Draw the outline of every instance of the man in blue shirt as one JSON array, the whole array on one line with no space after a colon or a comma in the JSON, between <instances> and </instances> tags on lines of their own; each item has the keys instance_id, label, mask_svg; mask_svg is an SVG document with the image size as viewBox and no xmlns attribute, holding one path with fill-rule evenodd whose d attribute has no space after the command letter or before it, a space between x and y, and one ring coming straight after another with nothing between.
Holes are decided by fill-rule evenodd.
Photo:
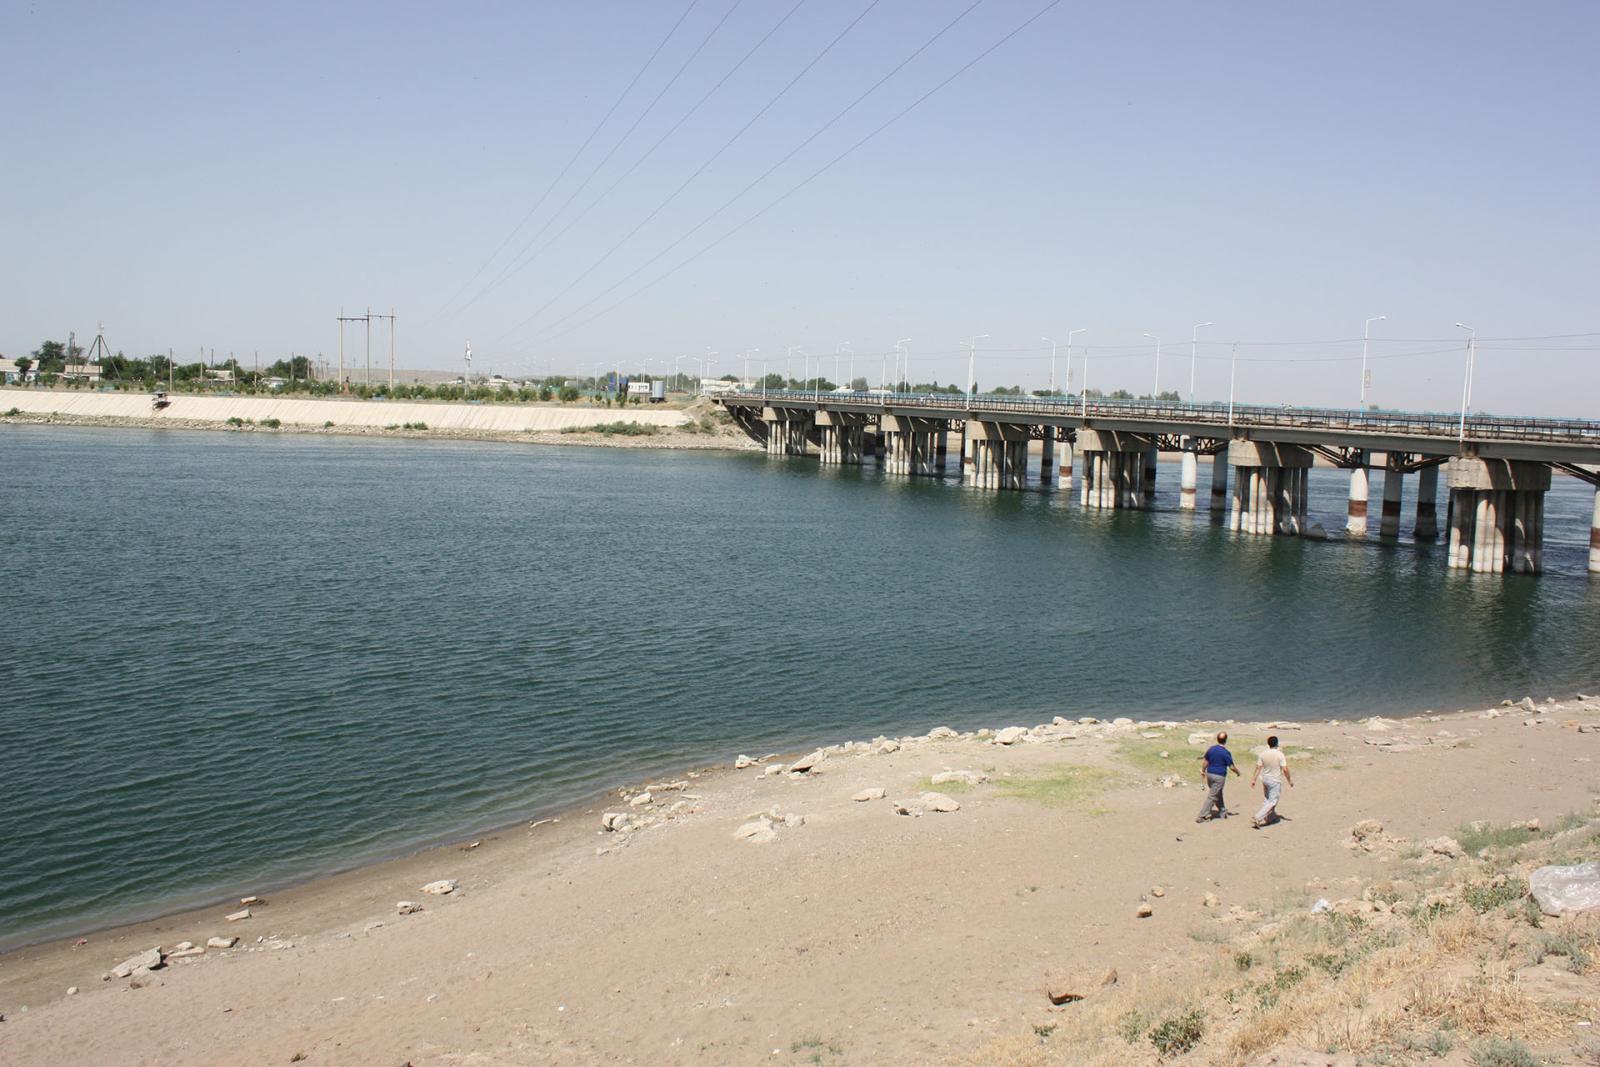
<instances>
[{"instance_id":1,"label":"man in blue shirt","mask_svg":"<svg viewBox=\"0 0 1600 1067\"><path fill-rule=\"evenodd\" d=\"M1208 789L1207 797L1196 819L1197 823L1213 818L1224 817L1228 814L1224 801L1224 788L1229 770L1236 776L1240 773L1226 744L1229 735L1224 731L1216 734L1216 742L1201 757L1203 771L1202 778Z\"/></svg>"}]
</instances>

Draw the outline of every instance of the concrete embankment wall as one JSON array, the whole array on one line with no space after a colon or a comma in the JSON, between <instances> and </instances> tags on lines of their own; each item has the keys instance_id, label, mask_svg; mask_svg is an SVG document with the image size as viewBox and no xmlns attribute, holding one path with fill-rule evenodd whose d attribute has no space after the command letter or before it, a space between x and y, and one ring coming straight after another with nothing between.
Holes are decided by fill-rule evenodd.
<instances>
[{"instance_id":1,"label":"concrete embankment wall","mask_svg":"<svg viewBox=\"0 0 1600 1067\"><path fill-rule=\"evenodd\" d=\"M558 430L621 421L668 427L684 424L683 411L652 408L615 409L488 403L479 404L376 401L259 396L214 396L173 394L170 405L160 411L152 411L150 394L16 388L0 388L0 412L15 408L24 413L221 423L232 417L258 422L276 418L286 425L382 427L420 422L432 428L508 433Z\"/></svg>"}]
</instances>

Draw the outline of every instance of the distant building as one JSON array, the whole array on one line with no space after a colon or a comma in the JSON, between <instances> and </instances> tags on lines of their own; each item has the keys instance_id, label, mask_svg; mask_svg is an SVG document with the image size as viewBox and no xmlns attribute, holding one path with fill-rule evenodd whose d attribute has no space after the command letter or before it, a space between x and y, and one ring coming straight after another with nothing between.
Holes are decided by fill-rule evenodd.
<instances>
[{"instance_id":1,"label":"distant building","mask_svg":"<svg viewBox=\"0 0 1600 1067\"><path fill-rule=\"evenodd\" d=\"M97 382L101 380L101 369L98 364L90 363L88 364L68 364L64 366L62 377L68 380L82 380L90 382Z\"/></svg>"},{"instance_id":2,"label":"distant building","mask_svg":"<svg viewBox=\"0 0 1600 1067\"><path fill-rule=\"evenodd\" d=\"M287 380L280 377L268 377L262 381L268 388L275 391L280 390L287 384Z\"/></svg>"},{"instance_id":3,"label":"distant building","mask_svg":"<svg viewBox=\"0 0 1600 1067\"><path fill-rule=\"evenodd\" d=\"M235 379L233 370L230 368L206 368L205 373L207 380L221 383L232 384Z\"/></svg>"},{"instance_id":4,"label":"distant building","mask_svg":"<svg viewBox=\"0 0 1600 1067\"><path fill-rule=\"evenodd\" d=\"M632 397L649 398L651 391L651 387L649 381L629 381L627 384L627 390L628 396Z\"/></svg>"},{"instance_id":5,"label":"distant building","mask_svg":"<svg viewBox=\"0 0 1600 1067\"><path fill-rule=\"evenodd\" d=\"M11 385L19 384L24 380L24 376L18 367L15 361L10 359L0 358L0 384ZM32 378L31 371L26 377Z\"/></svg>"},{"instance_id":6,"label":"distant building","mask_svg":"<svg viewBox=\"0 0 1600 1067\"><path fill-rule=\"evenodd\" d=\"M739 389L742 383L720 379L711 379L701 378L700 383L700 395L714 395Z\"/></svg>"}]
</instances>

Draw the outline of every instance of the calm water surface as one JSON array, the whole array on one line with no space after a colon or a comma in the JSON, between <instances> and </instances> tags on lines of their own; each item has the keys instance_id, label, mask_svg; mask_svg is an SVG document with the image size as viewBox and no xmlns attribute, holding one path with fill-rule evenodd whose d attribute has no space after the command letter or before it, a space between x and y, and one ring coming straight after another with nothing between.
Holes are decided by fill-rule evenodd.
<instances>
[{"instance_id":1,"label":"calm water surface","mask_svg":"<svg viewBox=\"0 0 1600 1067\"><path fill-rule=\"evenodd\" d=\"M278 884L559 806L612 784L702 760L889 733L1042 721L1054 714L1313 717L1456 707L1496 698L1600 688L1600 584L1585 577L1590 490L1560 477L1547 503L1547 574L1538 579L1451 575L1438 548L1237 537L1199 513L1084 513L1067 494L970 492L956 484L747 455L172 432L0 427L0 595L7 645L0 659L0 946ZM1341 529L1346 475L1314 472L1313 517ZM1162 466L1162 505L1176 504L1176 467Z\"/></svg>"}]
</instances>

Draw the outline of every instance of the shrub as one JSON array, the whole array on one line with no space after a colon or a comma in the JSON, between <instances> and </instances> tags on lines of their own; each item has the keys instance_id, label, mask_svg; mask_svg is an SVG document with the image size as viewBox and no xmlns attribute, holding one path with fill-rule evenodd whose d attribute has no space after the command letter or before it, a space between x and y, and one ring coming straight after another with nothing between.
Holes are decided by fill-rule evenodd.
<instances>
[{"instance_id":1,"label":"shrub","mask_svg":"<svg viewBox=\"0 0 1600 1067\"><path fill-rule=\"evenodd\" d=\"M229 417L225 422L226 426L241 427L245 425L250 424L250 420L247 420L240 417Z\"/></svg>"},{"instance_id":2,"label":"shrub","mask_svg":"<svg viewBox=\"0 0 1600 1067\"><path fill-rule=\"evenodd\" d=\"M419 422L410 422L403 424L403 429L419 431L425 431L429 428L425 422L417 421Z\"/></svg>"},{"instance_id":3,"label":"shrub","mask_svg":"<svg viewBox=\"0 0 1600 1067\"><path fill-rule=\"evenodd\" d=\"M1521 900L1529 895L1529 888L1527 882L1521 879L1507 877L1490 882L1469 884L1463 891L1463 900L1475 911L1481 914Z\"/></svg>"},{"instance_id":4,"label":"shrub","mask_svg":"<svg viewBox=\"0 0 1600 1067\"><path fill-rule=\"evenodd\" d=\"M1159 1055L1163 1058L1188 1053L1199 1043L1204 1034L1204 1013L1197 1008L1165 1020L1151 1030L1149 1036Z\"/></svg>"},{"instance_id":5,"label":"shrub","mask_svg":"<svg viewBox=\"0 0 1600 1067\"><path fill-rule=\"evenodd\" d=\"M617 421L585 427L564 427L561 433L596 433L606 435L637 436L647 436L659 434L660 430L654 426L624 421Z\"/></svg>"},{"instance_id":6,"label":"shrub","mask_svg":"<svg viewBox=\"0 0 1600 1067\"><path fill-rule=\"evenodd\" d=\"M324 428L331 428L335 425L333 421L328 420L323 423Z\"/></svg>"},{"instance_id":7,"label":"shrub","mask_svg":"<svg viewBox=\"0 0 1600 1067\"><path fill-rule=\"evenodd\" d=\"M1493 1038L1472 1052L1471 1060L1475 1067L1544 1067L1545 1061L1531 1052L1521 1041L1515 1039Z\"/></svg>"},{"instance_id":8,"label":"shrub","mask_svg":"<svg viewBox=\"0 0 1600 1067\"><path fill-rule=\"evenodd\" d=\"M4 414L8 417L15 417L21 414L20 409L16 407L13 407Z\"/></svg>"},{"instance_id":9,"label":"shrub","mask_svg":"<svg viewBox=\"0 0 1600 1067\"><path fill-rule=\"evenodd\" d=\"M261 421L259 425L266 428L275 429L280 428L282 424L280 419L275 418L268 418Z\"/></svg>"},{"instance_id":10,"label":"shrub","mask_svg":"<svg viewBox=\"0 0 1600 1067\"><path fill-rule=\"evenodd\" d=\"M1239 972L1247 971L1253 966L1254 962L1252 954L1246 951L1241 951L1234 954L1233 961L1235 967Z\"/></svg>"},{"instance_id":11,"label":"shrub","mask_svg":"<svg viewBox=\"0 0 1600 1067\"><path fill-rule=\"evenodd\" d=\"M566 386L561 388L558 395L561 402L566 403L574 402L579 399L580 393L577 388L570 386Z\"/></svg>"}]
</instances>

